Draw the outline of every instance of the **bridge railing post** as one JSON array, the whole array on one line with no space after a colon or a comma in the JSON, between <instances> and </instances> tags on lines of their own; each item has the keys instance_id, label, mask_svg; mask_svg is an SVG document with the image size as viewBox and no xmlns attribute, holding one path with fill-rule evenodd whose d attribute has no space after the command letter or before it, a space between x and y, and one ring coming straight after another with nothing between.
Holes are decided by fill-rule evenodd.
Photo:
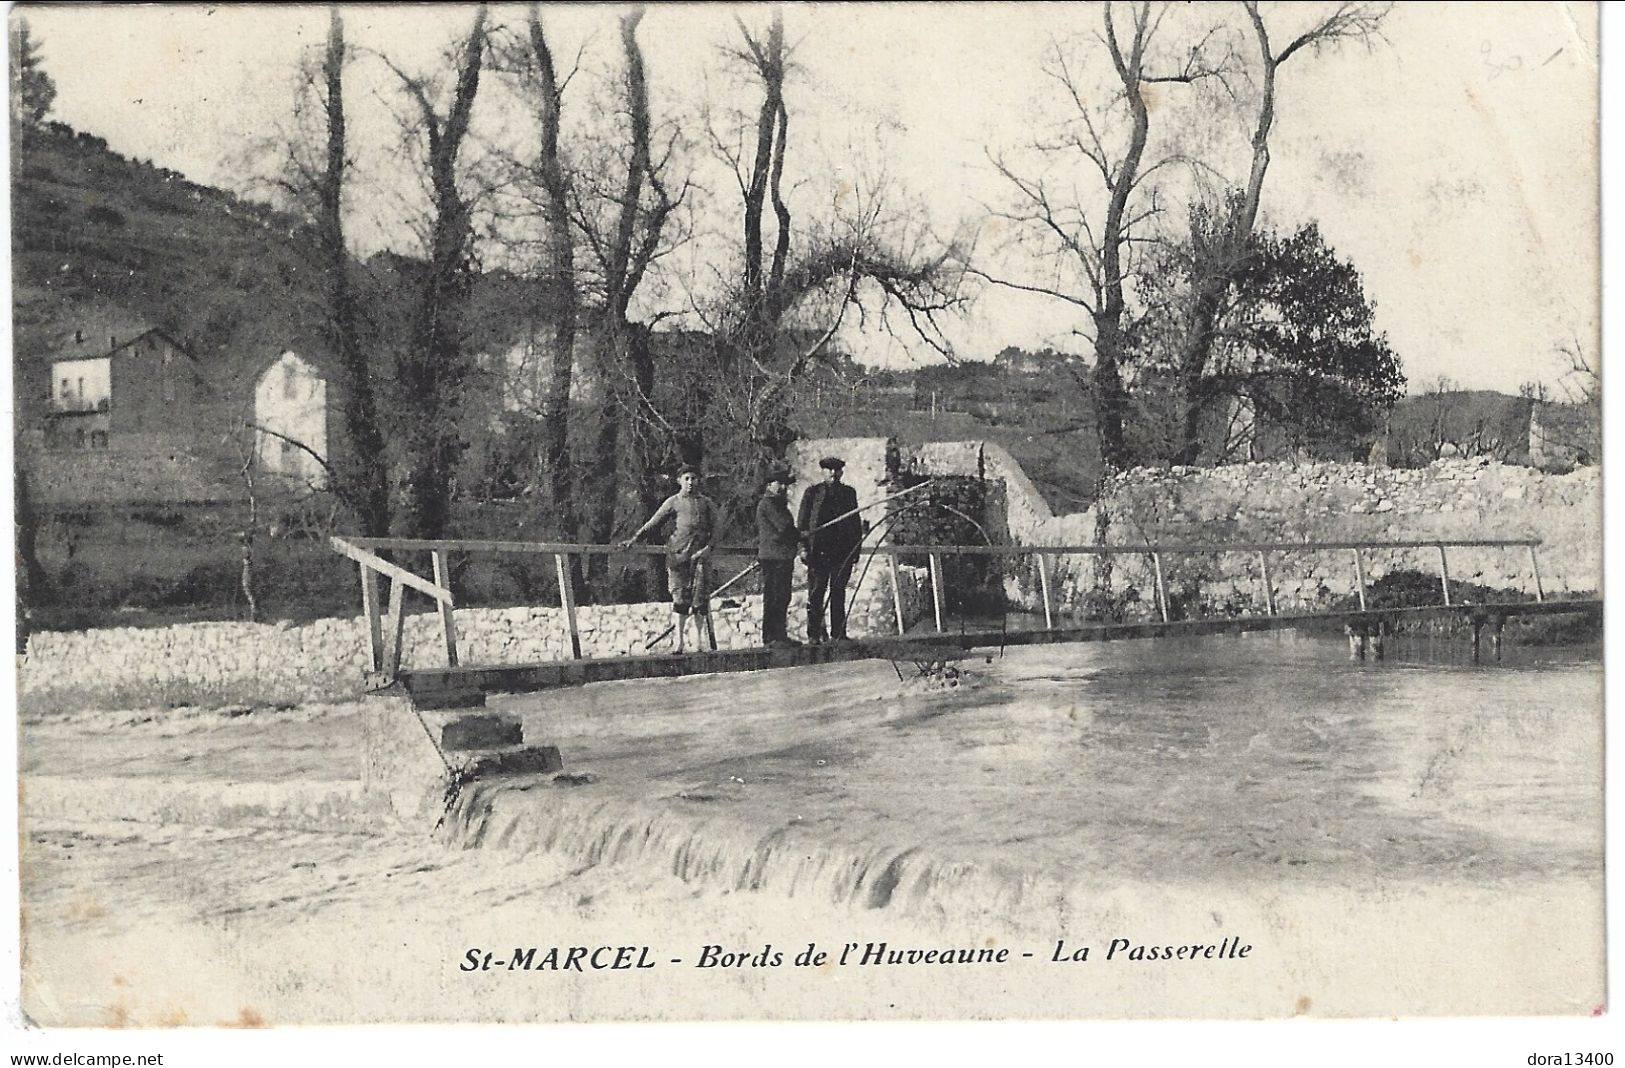
<instances>
[{"instance_id":1,"label":"bridge railing post","mask_svg":"<svg viewBox=\"0 0 1625 1068\"><path fill-rule=\"evenodd\" d=\"M906 634L906 621L902 597L900 579L900 571L897 554L891 552L888 556L895 616L899 635Z\"/></svg>"},{"instance_id":2,"label":"bridge railing post","mask_svg":"<svg viewBox=\"0 0 1625 1068\"><path fill-rule=\"evenodd\" d=\"M566 634L572 659L582 659L582 653L576 615L574 594L569 554L557 553L555 557L556 574L560 592L560 602L566 630Z\"/></svg>"},{"instance_id":3,"label":"bridge railing post","mask_svg":"<svg viewBox=\"0 0 1625 1068\"><path fill-rule=\"evenodd\" d=\"M398 578L392 578L390 583L387 627L384 634L384 661L381 667L387 678L392 681L398 677L403 658L405 582Z\"/></svg>"},{"instance_id":4,"label":"bridge railing post","mask_svg":"<svg viewBox=\"0 0 1625 1068\"><path fill-rule=\"evenodd\" d=\"M1040 551L1035 554L1040 582L1046 630L1054 629L1049 571L1049 559L1046 553Z\"/></svg>"},{"instance_id":5,"label":"bridge railing post","mask_svg":"<svg viewBox=\"0 0 1625 1068\"><path fill-rule=\"evenodd\" d=\"M366 620L370 670L382 671L384 663L384 654L381 609L377 571L364 562L359 563L364 616Z\"/></svg>"},{"instance_id":6,"label":"bridge railing post","mask_svg":"<svg viewBox=\"0 0 1625 1068\"><path fill-rule=\"evenodd\" d=\"M1277 614L1276 604L1268 558L1268 554L1264 551L1259 551L1257 555L1260 566L1262 580L1265 592L1265 603L1268 616L1273 616Z\"/></svg>"},{"instance_id":7,"label":"bridge railing post","mask_svg":"<svg viewBox=\"0 0 1625 1068\"><path fill-rule=\"evenodd\" d=\"M435 550L431 552L434 584L445 591L446 597L437 601L439 619L448 666L455 667L459 665L454 615L454 605L451 595L447 554L445 550Z\"/></svg>"},{"instance_id":8,"label":"bridge railing post","mask_svg":"<svg viewBox=\"0 0 1625 1068\"><path fill-rule=\"evenodd\" d=\"M1538 564L1536 545L1532 543L1527 547L1535 586L1535 593L1537 602L1544 602L1544 594Z\"/></svg>"},{"instance_id":9,"label":"bridge railing post","mask_svg":"<svg viewBox=\"0 0 1625 1068\"><path fill-rule=\"evenodd\" d=\"M1154 589L1154 597L1163 623L1169 622L1169 610L1163 573L1159 553L1153 552L1151 556L1153 567Z\"/></svg>"},{"instance_id":10,"label":"bridge railing post","mask_svg":"<svg viewBox=\"0 0 1625 1068\"><path fill-rule=\"evenodd\" d=\"M716 652L718 647L714 626L714 618L709 598L703 604L704 609L702 618L705 635L709 651ZM702 561L697 570L697 581L708 584L710 571L710 561Z\"/></svg>"},{"instance_id":11,"label":"bridge railing post","mask_svg":"<svg viewBox=\"0 0 1625 1068\"><path fill-rule=\"evenodd\" d=\"M1366 579L1361 552L1357 547L1351 550L1354 559L1359 605L1362 612L1367 611Z\"/></svg>"},{"instance_id":12,"label":"bridge railing post","mask_svg":"<svg viewBox=\"0 0 1625 1068\"><path fill-rule=\"evenodd\" d=\"M940 554L933 552L928 555L929 566L933 596L936 629L939 634L945 632L944 621L943 596L942 585L942 563Z\"/></svg>"}]
</instances>

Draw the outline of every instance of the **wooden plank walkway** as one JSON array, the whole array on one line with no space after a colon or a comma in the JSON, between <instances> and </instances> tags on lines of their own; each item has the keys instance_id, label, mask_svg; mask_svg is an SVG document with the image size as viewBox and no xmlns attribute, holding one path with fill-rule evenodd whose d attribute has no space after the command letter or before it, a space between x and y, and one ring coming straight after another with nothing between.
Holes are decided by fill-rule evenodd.
<instances>
[{"instance_id":1,"label":"wooden plank walkway","mask_svg":"<svg viewBox=\"0 0 1625 1068\"><path fill-rule=\"evenodd\" d=\"M977 650L1027 645L1237 634L1331 624L1346 627L1351 634L1379 634L1405 621L1458 618L1472 625L1476 634L1485 625L1497 633L1507 618L1516 616L1572 614L1602 617L1603 605L1600 599L1489 604L1462 604L1336 612L1090 625L1014 630L984 629L942 633L927 632L898 637L783 649L751 648L675 654L594 658L508 665L478 665L400 670L394 683L421 707L451 707L481 704L485 694L534 692L599 682L740 672L870 659L921 664L963 658ZM368 678L371 689L387 685L387 678L377 672Z\"/></svg>"}]
</instances>

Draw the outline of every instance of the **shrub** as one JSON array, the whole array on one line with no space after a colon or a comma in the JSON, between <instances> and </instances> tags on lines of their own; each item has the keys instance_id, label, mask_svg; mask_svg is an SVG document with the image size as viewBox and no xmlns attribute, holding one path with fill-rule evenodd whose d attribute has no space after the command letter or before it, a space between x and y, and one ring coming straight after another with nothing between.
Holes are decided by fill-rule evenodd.
<instances>
[{"instance_id":1,"label":"shrub","mask_svg":"<svg viewBox=\"0 0 1625 1068\"><path fill-rule=\"evenodd\" d=\"M126 226L126 219L124 215L115 209L104 205L93 205L86 213L86 218L92 222L116 228Z\"/></svg>"}]
</instances>

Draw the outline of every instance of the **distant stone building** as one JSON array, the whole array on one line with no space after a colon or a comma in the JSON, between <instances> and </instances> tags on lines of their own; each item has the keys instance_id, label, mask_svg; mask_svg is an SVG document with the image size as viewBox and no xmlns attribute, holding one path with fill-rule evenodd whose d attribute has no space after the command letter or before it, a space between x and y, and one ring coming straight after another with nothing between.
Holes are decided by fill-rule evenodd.
<instances>
[{"instance_id":1,"label":"distant stone building","mask_svg":"<svg viewBox=\"0 0 1625 1068\"><path fill-rule=\"evenodd\" d=\"M180 344L157 329L133 323L121 332L79 328L51 352L47 362L44 444L50 450L162 447L169 445L179 429L192 425L206 394L194 359Z\"/></svg>"},{"instance_id":2,"label":"distant stone building","mask_svg":"<svg viewBox=\"0 0 1625 1068\"><path fill-rule=\"evenodd\" d=\"M1529 464L1543 471L1564 472L1597 463L1600 459L1601 432L1599 413L1594 405L1538 402L1531 407L1529 429Z\"/></svg>"},{"instance_id":3,"label":"distant stone building","mask_svg":"<svg viewBox=\"0 0 1625 1068\"><path fill-rule=\"evenodd\" d=\"M254 457L259 472L313 488L325 488L328 472L323 462L329 459L329 425L330 415L327 380L315 366L290 350L275 358L258 376L254 390Z\"/></svg>"},{"instance_id":4,"label":"distant stone building","mask_svg":"<svg viewBox=\"0 0 1625 1068\"><path fill-rule=\"evenodd\" d=\"M17 354L31 396L17 405L21 428L17 461L30 482L36 505L44 509L91 510L117 505L198 503L231 499L237 491L229 465L221 461L225 445L219 404L188 349L161 330L117 311L87 311L69 332Z\"/></svg>"}]
</instances>

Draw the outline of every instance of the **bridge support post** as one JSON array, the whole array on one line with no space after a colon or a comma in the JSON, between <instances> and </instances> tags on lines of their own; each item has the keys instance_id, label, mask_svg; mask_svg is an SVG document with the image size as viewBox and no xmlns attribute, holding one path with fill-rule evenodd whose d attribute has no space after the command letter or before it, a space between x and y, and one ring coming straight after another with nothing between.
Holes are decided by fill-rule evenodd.
<instances>
[{"instance_id":1,"label":"bridge support post","mask_svg":"<svg viewBox=\"0 0 1625 1068\"><path fill-rule=\"evenodd\" d=\"M451 600L437 601L438 612L444 646L448 666L455 667L459 662L456 640L454 605ZM448 555L444 550L436 550L431 553L434 579L435 583L449 594L451 588Z\"/></svg>"},{"instance_id":2,"label":"bridge support post","mask_svg":"<svg viewBox=\"0 0 1625 1068\"><path fill-rule=\"evenodd\" d=\"M1480 662L1481 656L1481 638L1485 620L1481 617L1476 616L1471 619L1472 635L1472 662L1476 664Z\"/></svg>"},{"instance_id":3,"label":"bridge support post","mask_svg":"<svg viewBox=\"0 0 1625 1068\"><path fill-rule=\"evenodd\" d=\"M1503 642L1503 633L1505 621L1504 617L1496 617L1491 623L1491 644L1495 662L1499 664L1502 660Z\"/></svg>"},{"instance_id":4,"label":"bridge support post","mask_svg":"<svg viewBox=\"0 0 1625 1068\"><path fill-rule=\"evenodd\" d=\"M370 671L379 671L383 669L384 657L382 623L377 572L362 562L359 566L362 592L363 612L367 624Z\"/></svg>"},{"instance_id":5,"label":"bridge support post","mask_svg":"<svg viewBox=\"0 0 1625 1068\"><path fill-rule=\"evenodd\" d=\"M928 557L933 596L936 629L938 633L944 632L943 598L942 583L942 563L940 554L931 553Z\"/></svg>"},{"instance_id":6,"label":"bridge support post","mask_svg":"<svg viewBox=\"0 0 1625 1068\"><path fill-rule=\"evenodd\" d=\"M888 555L894 609L899 636L905 634L907 625L902 598L898 558L894 552Z\"/></svg>"},{"instance_id":7,"label":"bridge support post","mask_svg":"<svg viewBox=\"0 0 1625 1068\"><path fill-rule=\"evenodd\" d=\"M1385 635L1386 625L1380 621L1376 624L1376 630L1372 637L1372 651L1376 660L1382 662L1385 658Z\"/></svg>"},{"instance_id":8,"label":"bridge support post","mask_svg":"<svg viewBox=\"0 0 1625 1068\"><path fill-rule=\"evenodd\" d=\"M1349 659L1363 661L1367 658L1368 646L1368 634L1363 624L1350 623L1345 624L1345 631L1349 644Z\"/></svg>"}]
</instances>

